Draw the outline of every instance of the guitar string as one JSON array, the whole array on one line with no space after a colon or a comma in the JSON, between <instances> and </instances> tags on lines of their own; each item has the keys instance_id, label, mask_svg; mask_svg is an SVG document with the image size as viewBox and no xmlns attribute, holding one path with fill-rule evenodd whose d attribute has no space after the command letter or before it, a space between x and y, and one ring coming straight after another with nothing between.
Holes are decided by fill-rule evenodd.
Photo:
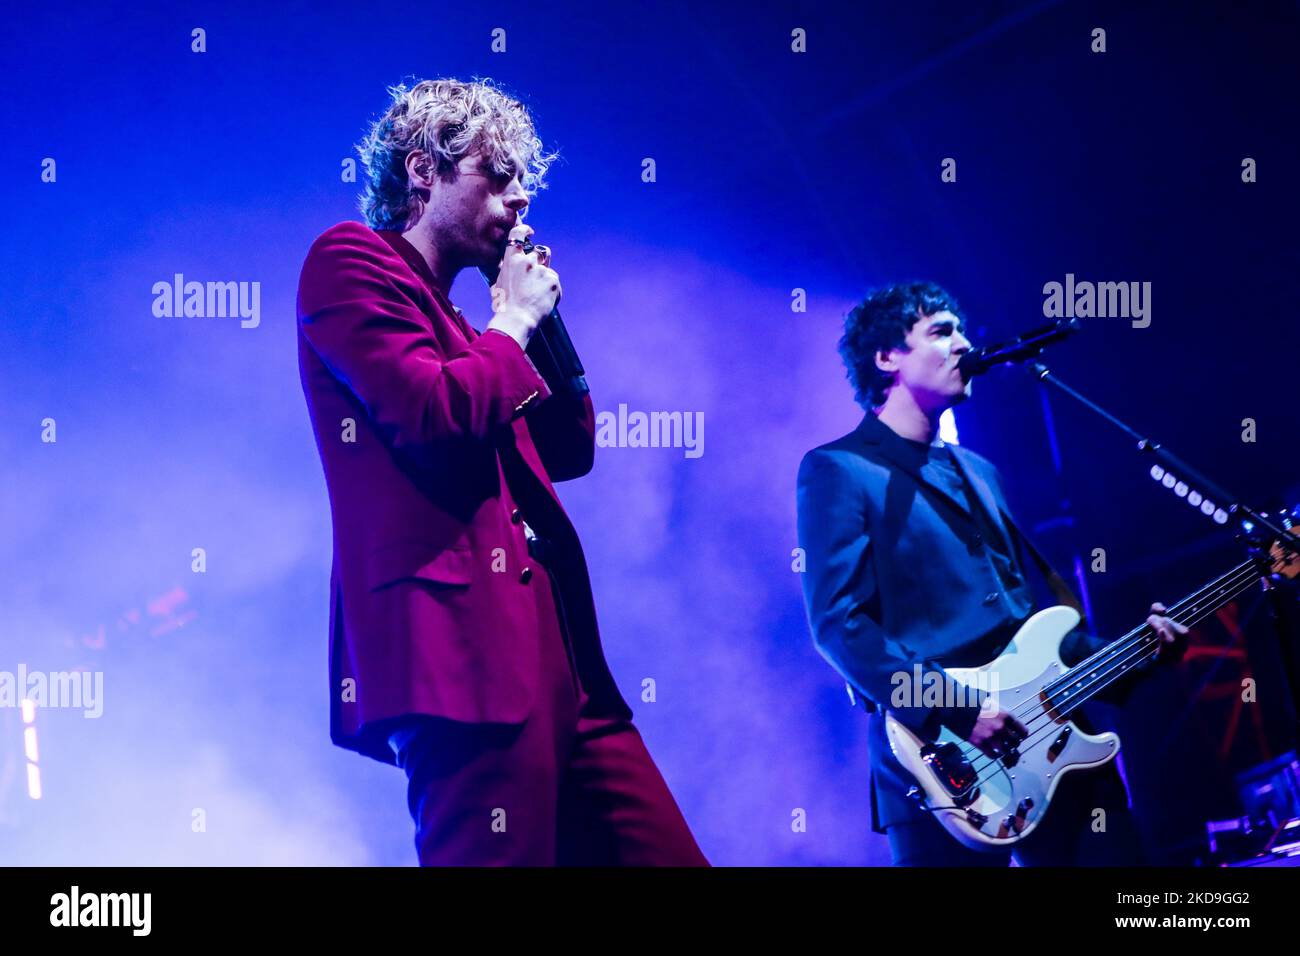
<instances>
[{"instance_id":1,"label":"guitar string","mask_svg":"<svg viewBox=\"0 0 1300 956\"><path fill-rule=\"evenodd\" d=\"M1126 657L1085 684L1076 686L1055 703L1053 709L1059 714L1067 714L1086 700L1116 681L1136 663L1154 654L1161 645L1158 637L1148 624L1135 630L1135 636L1126 636L1092 657L1125 653ZM1166 615L1177 619L1176 614L1185 614L1187 619L1177 621L1190 629L1222 605L1252 587L1261 575L1252 562L1247 562L1169 610ZM1023 753L1046 741L1060 725L1047 709L1037 703L1019 712L1019 717L1036 712L1028 719L1029 733L1016 751ZM988 762L973 768L977 775L976 786L990 779L983 772L991 767L1001 768L1001 758L994 758L981 752ZM1204 608L1195 606L1208 598L1216 599L1214 604ZM1041 717L1048 719L1045 727L1033 727ZM1068 676L1068 672L1052 684L1059 684ZM1235 580L1224 583L1224 579L1235 575ZM1041 728L1049 732L1045 735L1038 735ZM1076 672L1086 661L1070 670ZM1115 645L1123 645L1122 651L1117 651Z\"/></svg>"},{"instance_id":2,"label":"guitar string","mask_svg":"<svg viewBox=\"0 0 1300 956\"><path fill-rule=\"evenodd\" d=\"M1142 624L1117 640L1103 647L1045 685L1044 690L1050 698L1065 692L1066 699L1088 691L1103 677L1107 678L1130 669L1134 659L1130 653L1135 647L1140 651L1155 633L1149 624ZM1189 626L1188 619L1202 612L1200 605L1207 601L1217 605L1228 602L1223 595L1259 577L1260 573L1251 562L1246 562L1212 582L1167 610L1164 615L1185 626ZM1012 715L1019 717L1023 713L1030 713L1032 708ZM1086 696L1092 696L1097 692L1089 692Z\"/></svg>"},{"instance_id":3,"label":"guitar string","mask_svg":"<svg viewBox=\"0 0 1300 956\"><path fill-rule=\"evenodd\" d=\"M1100 662L1105 661L1105 667L1099 670L1096 666L1085 667L1086 660L1048 684L1049 695L1068 702L1070 708L1100 692L1131 670L1135 662L1145 657L1147 648L1160 643L1158 635L1150 626L1145 624L1092 656ZM1231 572L1233 580L1225 580L1228 575L1167 611L1166 616L1189 628L1254 584L1261 575L1252 565L1247 564ZM1072 676L1091 671L1086 677ZM1062 707L1058 704L1055 708L1059 714Z\"/></svg>"},{"instance_id":4,"label":"guitar string","mask_svg":"<svg viewBox=\"0 0 1300 956\"><path fill-rule=\"evenodd\" d=\"M1078 684L1055 704L1054 710L1059 714L1067 713L1088 698L1103 690L1130 669L1133 663L1152 655L1160 646L1148 624L1136 630L1137 637L1121 638L1117 643L1128 641L1125 651L1127 656L1101 675L1104 679L1095 678L1084 686ZM1178 622L1192 627L1219 606L1253 586L1259 575L1258 570L1248 563L1224 576L1235 575L1236 579L1225 584L1223 578L1177 605L1170 615L1187 613L1186 620ZM1029 714L1036 708L1038 712L1028 719L1031 725L1041 717L1047 717L1049 730L1059 726L1056 719L1036 702L1020 712L1020 717ZM1213 596L1217 602L1208 609L1196 606L1203 600ZM977 773L989 766L1000 763L1000 758L988 757L989 762L977 769ZM1035 744L1031 744L1017 750L1028 750ZM1031 729L1026 743L1036 731ZM1136 654L1126 653L1136 648Z\"/></svg>"},{"instance_id":5,"label":"guitar string","mask_svg":"<svg viewBox=\"0 0 1300 956\"><path fill-rule=\"evenodd\" d=\"M1231 578L1238 578L1243 571L1258 572L1253 561L1247 561L1222 575L1217 579L1181 601L1165 612L1166 616L1174 618L1199 602L1207 599L1214 600L1223 588L1232 586L1233 582L1227 582ZM1059 686L1069 682L1071 674L1093 669L1094 664L1118 652L1117 645L1150 626L1143 624L1116 641L1098 650L1049 684L1049 688Z\"/></svg>"},{"instance_id":6,"label":"guitar string","mask_svg":"<svg viewBox=\"0 0 1300 956\"><path fill-rule=\"evenodd\" d=\"M1149 625L1143 625L1090 656L1045 686L1049 699L1060 692L1061 687L1072 687L1055 707L1057 713L1064 713L1064 702L1070 702L1070 707L1078 706L1073 699L1098 693L1146 656L1145 649L1150 646L1150 639L1154 634ZM1197 605L1207 599L1218 600L1223 593L1243 584L1252 583L1259 573L1252 562L1246 562L1178 603L1165 613L1178 621L1178 616L1198 613ZM1049 727L1057 724L1041 703L1039 697L1011 715L1031 725L1039 716L1049 717ZM1085 684L1080 682L1087 678L1070 676L1095 670L1094 664L1104 660L1109 668L1096 674ZM1000 758L990 758L993 763Z\"/></svg>"},{"instance_id":7,"label":"guitar string","mask_svg":"<svg viewBox=\"0 0 1300 956\"><path fill-rule=\"evenodd\" d=\"M1004 767L999 758L989 758L987 762L976 770L977 778L971 787L983 786L994 776L1009 769ZM1059 724L1053 719L1049 719L1046 735L1038 735L1038 740L1031 740L1038 732L1032 732L1018 752L1026 752L1054 737ZM1256 580L1252 579L1239 583L1232 596L1240 595L1253 586ZM1193 619L1189 619L1189 627L1194 625L1218 608L1209 608L1200 613ZM1141 656L1151 656L1159 644L1153 642ZM981 752L980 756L988 757Z\"/></svg>"},{"instance_id":8,"label":"guitar string","mask_svg":"<svg viewBox=\"0 0 1300 956\"><path fill-rule=\"evenodd\" d=\"M1094 686L1101 677L1107 677L1119 670L1128 671L1134 659L1129 653L1136 646L1140 652L1154 632L1148 624L1144 624L1100 649L1045 685L1043 689L1049 697L1059 694L1063 688L1073 688L1065 694L1066 699ZM1200 612L1198 605L1207 600L1226 603L1222 595L1245 582L1253 581L1260 573L1251 562L1245 562L1176 604L1165 612L1166 616L1187 627L1187 622L1179 617L1193 616ZM1035 703L1011 713L1018 718L1033 712ZM1106 670L1097 670L1100 665L1106 665Z\"/></svg>"},{"instance_id":9,"label":"guitar string","mask_svg":"<svg viewBox=\"0 0 1300 956\"><path fill-rule=\"evenodd\" d=\"M1060 725L1055 718L1043 710L1041 714L1049 719L1045 727L1033 730L1017 750L1021 753L1028 751L1052 738ZM1000 758L992 758L981 752L979 756L987 758L987 762L974 768L977 776L974 786L986 783L992 776L983 772L993 767L993 774L1000 773L1004 769ZM1153 632L1145 636L1146 648L1139 654L1139 658L1151 656L1159 646L1159 642L1150 640L1155 636ZM1254 579L1240 582L1232 596L1243 593L1255 584ZM1189 620L1189 626L1193 626L1214 611L1210 609ZM1066 706L1060 705L1056 708L1058 713L1065 713L1079 704L1071 702ZM1045 736L1038 733L1039 729L1047 729ZM1116 678L1112 677L1105 683L1110 684Z\"/></svg>"}]
</instances>

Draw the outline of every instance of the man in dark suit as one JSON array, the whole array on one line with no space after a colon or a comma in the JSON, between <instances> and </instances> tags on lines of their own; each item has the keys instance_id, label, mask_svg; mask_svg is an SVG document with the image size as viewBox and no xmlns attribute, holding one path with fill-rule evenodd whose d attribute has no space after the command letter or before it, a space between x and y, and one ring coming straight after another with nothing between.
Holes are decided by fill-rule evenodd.
<instances>
[{"instance_id":1,"label":"man in dark suit","mask_svg":"<svg viewBox=\"0 0 1300 956\"><path fill-rule=\"evenodd\" d=\"M870 720L873 830L887 834L896 865L1007 865L1010 853L982 853L964 848L905 794L913 783L891 752L884 731L884 709L921 736L933 740L943 725L991 755L1015 746L1028 732L1012 714L978 706L890 706L895 675L932 675L953 691L942 698L967 703L940 668L981 665L999 655L1035 607L1022 562L1022 535L1009 513L996 469L981 456L938 439L940 415L971 394L956 365L970 345L962 333L959 307L945 291L930 283L914 283L875 291L849 314L840 348L859 402L869 412L855 431L806 454L798 475L798 528L807 563L803 582L808 616L818 649L874 712ZM1138 845L1122 781L1113 765L1063 781L1046 818L1017 850L1018 861L1030 864L1135 863ZM1078 630L1062 646L1065 663L1074 664L1105 643ZM1149 621L1167 643L1177 641L1187 629L1163 616L1164 606L1155 603ZM1106 811L1104 832L1089 826L1097 807ZM1110 690L1109 700L1121 700L1131 680ZM1063 581L1051 571L1053 590L1066 589Z\"/></svg>"},{"instance_id":2,"label":"man in dark suit","mask_svg":"<svg viewBox=\"0 0 1300 956\"><path fill-rule=\"evenodd\" d=\"M306 255L298 295L300 373L329 492L334 538L330 623L331 736L336 744L405 769L421 864L704 864L705 860L645 747L605 663L583 551L551 483L586 475L595 455L592 399L556 394L525 352L540 321L551 312L561 290L546 247L522 248L532 229L520 221L547 163L525 108L489 84L439 80L391 89L393 101L361 147L369 181L362 205L368 223L343 222L323 232ZM480 335L447 298L459 270L498 268L491 321Z\"/></svg>"}]
</instances>

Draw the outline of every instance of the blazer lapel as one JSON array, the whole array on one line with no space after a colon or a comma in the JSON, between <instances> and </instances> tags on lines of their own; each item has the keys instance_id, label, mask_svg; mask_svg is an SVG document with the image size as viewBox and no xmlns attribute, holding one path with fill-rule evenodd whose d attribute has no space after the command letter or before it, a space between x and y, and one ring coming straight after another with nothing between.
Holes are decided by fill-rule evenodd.
<instances>
[{"instance_id":1,"label":"blazer lapel","mask_svg":"<svg viewBox=\"0 0 1300 956\"><path fill-rule=\"evenodd\" d=\"M425 286L429 294L441 307L443 312L450 317L454 325L467 342L472 342L478 335L469 324L460 310L455 307L438 290L432 272L424 258L414 246L397 230L377 230L376 234L383 238L406 263Z\"/></svg>"},{"instance_id":2,"label":"blazer lapel","mask_svg":"<svg viewBox=\"0 0 1300 956\"><path fill-rule=\"evenodd\" d=\"M387 242L401 257L425 286L430 296L445 315L451 317L454 326L467 343L472 342L480 335L471 327L461 311L455 307L437 289L433 275L427 263L417 249L396 230L376 230L377 234ZM546 492L563 510L558 497L533 442L523 417L511 421L510 442L514 450L534 474Z\"/></svg>"},{"instance_id":3,"label":"blazer lapel","mask_svg":"<svg viewBox=\"0 0 1300 956\"><path fill-rule=\"evenodd\" d=\"M896 467L964 513L970 515L970 508L967 501L953 497L947 488L932 481L916 465L909 449L901 444L904 440L869 413L857 429L857 433L864 443L877 453L885 457Z\"/></svg>"},{"instance_id":4,"label":"blazer lapel","mask_svg":"<svg viewBox=\"0 0 1300 956\"><path fill-rule=\"evenodd\" d=\"M1003 518L1003 511L991 488L966 456L966 450L954 445L952 449L954 458L965 479L974 490L986 512L994 523L1006 543L1010 546L1011 538Z\"/></svg>"}]
</instances>

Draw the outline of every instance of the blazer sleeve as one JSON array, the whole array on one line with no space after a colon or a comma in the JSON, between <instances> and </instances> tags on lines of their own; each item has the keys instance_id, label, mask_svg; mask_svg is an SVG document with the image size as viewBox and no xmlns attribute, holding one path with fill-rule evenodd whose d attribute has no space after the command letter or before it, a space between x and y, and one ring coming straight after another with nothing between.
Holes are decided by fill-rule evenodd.
<instances>
[{"instance_id":1,"label":"blazer sleeve","mask_svg":"<svg viewBox=\"0 0 1300 956\"><path fill-rule=\"evenodd\" d=\"M442 354L429 326L429 319L398 281L399 262L386 244L359 223L329 229L313 245L303 266L298 293L298 316L305 338L326 367L358 397L385 438L396 449L408 450L446 439L484 439L520 415L531 402L549 398L550 390L515 339L503 334L482 334L455 356Z\"/></svg>"},{"instance_id":2,"label":"blazer sleeve","mask_svg":"<svg viewBox=\"0 0 1300 956\"><path fill-rule=\"evenodd\" d=\"M591 398L589 394L577 398L554 395L528 412L526 419L530 435L551 481L562 481L581 477L590 472L594 462L595 436L595 415Z\"/></svg>"},{"instance_id":3,"label":"blazer sleeve","mask_svg":"<svg viewBox=\"0 0 1300 956\"><path fill-rule=\"evenodd\" d=\"M915 695L894 697L896 688L911 688L917 664L925 680L933 672L945 687L943 699L962 700L955 683L941 669L922 659L885 631L880 620L880 595L873 565L866 493L862 480L836 455L816 449L805 456L799 470L797 499L799 543L807 563L802 578L805 605L815 645L824 658L854 687L914 731L933 740L942 723L964 738L970 735L980 707L922 707Z\"/></svg>"}]
</instances>

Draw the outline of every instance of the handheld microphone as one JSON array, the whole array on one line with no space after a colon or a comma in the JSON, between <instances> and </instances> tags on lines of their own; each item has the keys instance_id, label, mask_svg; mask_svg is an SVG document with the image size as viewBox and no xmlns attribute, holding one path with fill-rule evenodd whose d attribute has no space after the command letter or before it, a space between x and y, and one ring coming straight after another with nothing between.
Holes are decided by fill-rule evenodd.
<instances>
[{"instance_id":1,"label":"handheld microphone","mask_svg":"<svg viewBox=\"0 0 1300 956\"><path fill-rule=\"evenodd\" d=\"M1079 319L1071 318L1058 321L1023 334L1010 342L973 349L963 354L958 363L958 372L966 380L983 373L995 366L1009 363L1022 362L1037 357L1046 346L1065 339L1080 328Z\"/></svg>"},{"instance_id":2,"label":"handheld microphone","mask_svg":"<svg viewBox=\"0 0 1300 956\"><path fill-rule=\"evenodd\" d=\"M546 381L553 394L573 398L581 398L589 393L589 387L585 379L585 371L568 334L557 306L541 322L530 338L526 353ZM495 285L500 268L499 263L489 268L479 268L489 286ZM533 245L530 238L525 240L522 250L526 253L532 251Z\"/></svg>"}]
</instances>

